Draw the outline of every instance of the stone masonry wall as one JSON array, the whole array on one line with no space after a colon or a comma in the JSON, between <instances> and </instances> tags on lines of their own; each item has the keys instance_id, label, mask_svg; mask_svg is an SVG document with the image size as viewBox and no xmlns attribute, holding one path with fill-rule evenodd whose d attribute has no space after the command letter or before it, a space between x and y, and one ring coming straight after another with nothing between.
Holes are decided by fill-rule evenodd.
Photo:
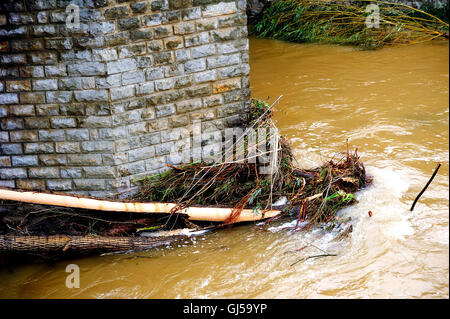
<instances>
[{"instance_id":1,"label":"stone masonry wall","mask_svg":"<svg viewBox=\"0 0 450 319\"><path fill-rule=\"evenodd\" d=\"M249 98L249 83L248 46L245 7L247 1L187 0L0 0L0 187L59 191L103 197L134 186L137 179L165 169L170 149L176 138L170 133L181 127L191 130L193 121L199 120L205 132L237 125L245 115ZM80 27L68 30L66 8L70 3L80 7Z\"/></svg>"}]
</instances>

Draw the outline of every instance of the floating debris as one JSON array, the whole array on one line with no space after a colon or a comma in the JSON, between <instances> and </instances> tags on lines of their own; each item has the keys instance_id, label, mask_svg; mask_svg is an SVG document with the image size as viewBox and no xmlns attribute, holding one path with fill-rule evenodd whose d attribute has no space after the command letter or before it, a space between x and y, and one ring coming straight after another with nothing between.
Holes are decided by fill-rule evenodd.
<instances>
[{"instance_id":1,"label":"floating debris","mask_svg":"<svg viewBox=\"0 0 450 319\"><path fill-rule=\"evenodd\" d=\"M278 218L294 218L289 227L296 231L307 230L314 226L321 226L328 230L341 227L342 222L336 215L339 209L357 202L354 193L371 182L356 150L352 153L347 142L347 151L339 161L330 161L314 169L302 169L294 165L294 158L287 141L280 136L271 118L273 106L253 99L246 126L255 130L248 130L223 152L223 162L200 162L177 166L169 166L168 170L158 175L144 178L137 194L126 202L108 201L57 194L0 190L0 199L15 199L3 201L0 210L2 217L0 221L0 252L16 252L34 254L42 252L59 257L88 252L105 252L156 247L191 236L195 236L239 222L246 222L266 219L263 226ZM249 141L256 140L252 134L261 130L268 132L265 138L257 139L256 148L263 144L269 155L269 161L253 160L248 151ZM351 228L341 232L349 234ZM89 203L85 207L79 203ZM35 204L22 203L28 201Z\"/></svg>"}]
</instances>

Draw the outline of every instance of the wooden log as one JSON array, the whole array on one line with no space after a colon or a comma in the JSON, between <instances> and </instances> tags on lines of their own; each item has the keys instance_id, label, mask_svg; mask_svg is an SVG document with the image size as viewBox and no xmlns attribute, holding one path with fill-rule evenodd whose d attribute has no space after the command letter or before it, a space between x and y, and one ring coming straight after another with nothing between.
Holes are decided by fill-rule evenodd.
<instances>
[{"instance_id":1,"label":"wooden log","mask_svg":"<svg viewBox=\"0 0 450 319\"><path fill-rule=\"evenodd\" d=\"M66 195L43 193L31 191L18 191L6 189L0 189L0 199L22 202L84 209L121 212L144 213L170 213L178 204L172 203L149 202L147 203L137 202L119 202ZM232 212L233 208L207 207L197 207L191 206L179 210L178 213L187 214L189 220L201 221L225 222ZM276 216L282 212L278 210L268 210L264 211L260 210L254 211L251 209L244 209L231 223L255 221Z\"/></svg>"}]
</instances>

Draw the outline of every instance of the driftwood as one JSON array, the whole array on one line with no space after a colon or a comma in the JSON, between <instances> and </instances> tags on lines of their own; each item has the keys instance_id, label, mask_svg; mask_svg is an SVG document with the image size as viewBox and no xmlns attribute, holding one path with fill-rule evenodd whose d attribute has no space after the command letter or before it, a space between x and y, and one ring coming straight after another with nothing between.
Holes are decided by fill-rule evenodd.
<instances>
[{"instance_id":1,"label":"driftwood","mask_svg":"<svg viewBox=\"0 0 450 319\"><path fill-rule=\"evenodd\" d=\"M434 178L438 171L441 166L441 164L439 163L427 183L421 191L416 197L410 209L410 211L414 211L413 210L417 202L422 195L428 187Z\"/></svg>"},{"instance_id":2,"label":"driftwood","mask_svg":"<svg viewBox=\"0 0 450 319\"><path fill-rule=\"evenodd\" d=\"M174 203L167 203L151 202L147 203L129 202L119 202L79 197L74 196L34 192L32 191L17 191L5 189L0 189L0 199L22 202L84 209L121 212L144 213L171 213L178 205ZM206 207L186 207L177 211L190 217L189 220L200 221L224 222L229 218L233 210L232 208ZM233 223L240 222L256 221L261 219L273 217L281 213L279 210L270 210L266 211L247 209L243 209L239 216L232 221Z\"/></svg>"}]
</instances>

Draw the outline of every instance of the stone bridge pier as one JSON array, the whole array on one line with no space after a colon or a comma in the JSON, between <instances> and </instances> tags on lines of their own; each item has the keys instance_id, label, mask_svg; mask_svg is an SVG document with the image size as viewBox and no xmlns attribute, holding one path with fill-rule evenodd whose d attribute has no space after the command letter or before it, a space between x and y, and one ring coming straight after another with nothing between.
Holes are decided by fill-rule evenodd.
<instances>
[{"instance_id":1,"label":"stone bridge pier","mask_svg":"<svg viewBox=\"0 0 450 319\"><path fill-rule=\"evenodd\" d=\"M192 131L193 123L201 123L202 133L221 131L228 127L237 126L245 118L249 101L249 82L248 47L245 0L0 0L0 187L40 190L61 191L76 194L104 197L136 186L139 179L167 168L170 150L178 137L173 132L181 127ZM216 134L203 140L204 145L221 137Z\"/></svg>"}]
</instances>

